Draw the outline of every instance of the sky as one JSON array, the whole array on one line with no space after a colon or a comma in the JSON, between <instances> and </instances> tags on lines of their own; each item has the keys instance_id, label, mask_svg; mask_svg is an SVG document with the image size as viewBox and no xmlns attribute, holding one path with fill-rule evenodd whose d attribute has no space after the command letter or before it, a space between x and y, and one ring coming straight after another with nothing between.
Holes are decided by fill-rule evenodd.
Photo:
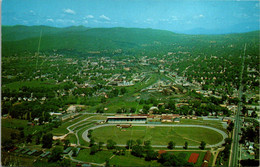
<instances>
[{"instance_id":1,"label":"sky","mask_svg":"<svg viewBox=\"0 0 260 167\"><path fill-rule=\"evenodd\" d=\"M244 32L259 30L260 19L260 2L256 0L171 0L2 0L2 25L43 25L59 27L77 26L82 25L86 27L127 27L148 28L168 30L175 32L188 33L221 33Z\"/></svg>"}]
</instances>

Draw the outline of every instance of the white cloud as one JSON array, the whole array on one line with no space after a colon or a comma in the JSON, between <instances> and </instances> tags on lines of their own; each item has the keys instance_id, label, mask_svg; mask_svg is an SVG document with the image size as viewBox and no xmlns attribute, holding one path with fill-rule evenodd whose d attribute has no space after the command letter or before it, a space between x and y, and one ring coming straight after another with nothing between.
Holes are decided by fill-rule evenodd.
<instances>
[{"instance_id":1,"label":"white cloud","mask_svg":"<svg viewBox=\"0 0 260 167\"><path fill-rule=\"evenodd\" d=\"M86 20L82 22L85 24L88 24L88 21Z\"/></svg>"},{"instance_id":2,"label":"white cloud","mask_svg":"<svg viewBox=\"0 0 260 167\"><path fill-rule=\"evenodd\" d=\"M206 17L202 14L200 14L199 17L201 18Z\"/></svg>"},{"instance_id":3,"label":"white cloud","mask_svg":"<svg viewBox=\"0 0 260 167\"><path fill-rule=\"evenodd\" d=\"M91 19L95 17L92 15L88 15L83 18L85 19Z\"/></svg>"},{"instance_id":4,"label":"white cloud","mask_svg":"<svg viewBox=\"0 0 260 167\"><path fill-rule=\"evenodd\" d=\"M71 9L64 9L64 11L63 9L64 13L71 14L76 14L74 13L76 12Z\"/></svg>"},{"instance_id":5,"label":"white cloud","mask_svg":"<svg viewBox=\"0 0 260 167\"><path fill-rule=\"evenodd\" d=\"M151 24L153 21L154 20L149 18L145 20L144 19L144 23Z\"/></svg>"},{"instance_id":6,"label":"white cloud","mask_svg":"<svg viewBox=\"0 0 260 167\"><path fill-rule=\"evenodd\" d=\"M158 21L168 22L170 20L168 19L161 19Z\"/></svg>"},{"instance_id":7,"label":"white cloud","mask_svg":"<svg viewBox=\"0 0 260 167\"><path fill-rule=\"evenodd\" d=\"M32 15L36 15L36 13L32 10L31 10L28 12Z\"/></svg>"},{"instance_id":8,"label":"white cloud","mask_svg":"<svg viewBox=\"0 0 260 167\"><path fill-rule=\"evenodd\" d=\"M100 15L102 16L98 16L101 18L107 20L112 20L110 18L104 15Z\"/></svg>"},{"instance_id":9,"label":"white cloud","mask_svg":"<svg viewBox=\"0 0 260 167\"><path fill-rule=\"evenodd\" d=\"M200 15L196 15L192 18L196 19L200 19L206 17L202 14L198 14Z\"/></svg>"},{"instance_id":10,"label":"white cloud","mask_svg":"<svg viewBox=\"0 0 260 167\"><path fill-rule=\"evenodd\" d=\"M180 19L176 16L173 16L171 17L173 21L178 21Z\"/></svg>"},{"instance_id":11,"label":"white cloud","mask_svg":"<svg viewBox=\"0 0 260 167\"><path fill-rule=\"evenodd\" d=\"M47 22L54 22L54 20L52 19L46 19Z\"/></svg>"}]
</instances>

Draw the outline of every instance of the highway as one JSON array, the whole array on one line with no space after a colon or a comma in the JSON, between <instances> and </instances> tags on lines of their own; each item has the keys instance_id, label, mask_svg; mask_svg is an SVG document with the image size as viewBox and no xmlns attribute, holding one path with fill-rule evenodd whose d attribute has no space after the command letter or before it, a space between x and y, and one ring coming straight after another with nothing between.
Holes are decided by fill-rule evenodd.
<instances>
[{"instance_id":1,"label":"highway","mask_svg":"<svg viewBox=\"0 0 260 167\"><path fill-rule=\"evenodd\" d=\"M246 45L245 43L244 54L242 58L242 66L240 76L240 81L239 92L238 99L239 97L238 109L235 117L235 121L233 135L233 140L230 155L231 153L231 158L229 162L229 166L235 167L239 165L238 161L239 153L239 141L240 123L241 123L240 116L241 111L242 107L242 103L241 99L243 92L243 86L242 81L243 77L244 65L245 57Z\"/></svg>"}]
</instances>

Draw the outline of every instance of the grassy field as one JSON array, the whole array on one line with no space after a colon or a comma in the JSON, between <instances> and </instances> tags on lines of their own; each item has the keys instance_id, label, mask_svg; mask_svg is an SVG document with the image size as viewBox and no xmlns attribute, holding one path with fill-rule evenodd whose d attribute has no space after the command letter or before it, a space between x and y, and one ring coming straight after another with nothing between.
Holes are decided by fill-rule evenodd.
<instances>
[{"instance_id":1,"label":"grassy field","mask_svg":"<svg viewBox=\"0 0 260 167\"><path fill-rule=\"evenodd\" d=\"M79 154L76 158L78 160L84 161L86 162L90 162L102 164L105 163L106 160L109 159L109 163L110 165L121 166L160 166L161 164L156 161L145 161L144 158L134 157L136 156L131 155L131 153L127 151L126 154L127 155L113 155L113 151L110 151L106 150L100 151L94 155L90 155L90 149L82 149ZM184 159L187 161L192 153L198 153L199 155L197 162L196 164L195 162L195 166L201 166L203 162L203 159L205 155L206 151L171 151L170 153L175 155L177 156L181 156L184 154L186 155Z\"/></svg>"},{"instance_id":2,"label":"grassy field","mask_svg":"<svg viewBox=\"0 0 260 167\"><path fill-rule=\"evenodd\" d=\"M87 162L102 163L106 162L105 161L111 157L112 157L113 153L112 151L100 151L98 152L94 155L90 155L90 149L82 149L78 155L75 159Z\"/></svg>"},{"instance_id":3,"label":"grassy field","mask_svg":"<svg viewBox=\"0 0 260 167\"><path fill-rule=\"evenodd\" d=\"M7 135L2 135L2 139L9 137L12 132L17 132L18 134L19 130L17 129L22 128L23 128L24 134L25 136L29 134L33 134L37 132L38 131L42 130L45 127L41 126L31 126L27 125L28 121L27 120L13 119L1 119L1 125L2 133Z\"/></svg>"},{"instance_id":4,"label":"grassy field","mask_svg":"<svg viewBox=\"0 0 260 167\"><path fill-rule=\"evenodd\" d=\"M221 121L211 120L204 120L201 118L196 119L198 120L188 119L181 119L180 124L199 125L203 125L210 126L216 128L217 128L226 132L227 132L227 129L223 128L222 123Z\"/></svg>"},{"instance_id":5,"label":"grassy field","mask_svg":"<svg viewBox=\"0 0 260 167\"><path fill-rule=\"evenodd\" d=\"M81 161L97 163L101 164L105 163L105 162L108 158L109 160L110 165L121 166L157 166L161 165L156 161L153 161L149 162L144 160L144 158L139 158L132 155L128 152L126 152L126 155L120 155L122 156L115 155L114 156L113 151L110 151L106 150L97 152L95 155L90 155L90 149L82 149L79 154L76 158L77 160L81 160Z\"/></svg>"},{"instance_id":6,"label":"grassy field","mask_svg":"<svg viewBox=\"0 0 260 167\"><path fill-rule=\"evenodd\" d=\"M194 127L150 127L136 126L123 130L120 129L114 126L110 126L108 127L96 128L92 134L94 138L97 142L100 141L106 142L108 139L112 139L118 143L116 144L126 144L127 140L131 139L135 140L140 139L143 141L150 140L153 145L167 145L170 140L176 143L176 145L184 145L186 140L190 146L199 146L202 140L209 144L215 144L219 142L223 139L222 135L215 131L210 129Z\"/></svg>"},{"instance_id":7,"label":"grassy field","mask_svg":"<svg viewBox=\"0 0 260 167\"><path fill-rule=\"evenodd\" d=\"M156 161L145 161L144 158L139 158L132 155L128 152L126 152L126 155L117 156L119 155L117 155L112 158L109 162L110 162L110 165L121 166L161 166L159 165L161 164Z\"/></svg>"},{"instance_id":8,"label":"grassy field","mask_svg":"<svg viewBox=\"0 0 260 167\"><path fill-rule=\"evenodd\" d=\"M75 135L74 134L71 134L67 135L65 139L70 141L70 143L78 144L77 143L77 139Z\"/></svg>"}]
</instances>

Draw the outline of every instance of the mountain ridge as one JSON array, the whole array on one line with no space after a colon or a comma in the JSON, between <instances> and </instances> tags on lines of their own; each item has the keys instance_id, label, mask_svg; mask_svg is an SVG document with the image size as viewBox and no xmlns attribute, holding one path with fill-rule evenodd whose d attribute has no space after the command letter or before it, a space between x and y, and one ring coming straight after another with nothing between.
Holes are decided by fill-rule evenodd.
<instances>
[{"instance_id":1,"label":"mountain ridge","mask_svg":"<svg viewBox=\"0 0 260 167\"><path fill-rule=\"evenodd\" d=\"M2 26L2 50L4 54L23 51L25 50L33 52L37 50L41 32L42 32L40 51L46 51L55 49L62 50L75 50L83 52L98 50L109 50L124 49L128 50L131 49L148 48L153 49L157 47L161 48L165 47L169 48L176 44L185 46L188 45L206 44L212 41L223 42L230 40L238 41L242 38L246 38L248 40L258 40L260 30L246 33L219 35L190 35L173 33L173 32L165 30L136 28L125 28L121 27L109 28L90 28L82 26L77 26L62 28L43 26L11 26L13 27Z\"/></svg>"}]
</instances>

